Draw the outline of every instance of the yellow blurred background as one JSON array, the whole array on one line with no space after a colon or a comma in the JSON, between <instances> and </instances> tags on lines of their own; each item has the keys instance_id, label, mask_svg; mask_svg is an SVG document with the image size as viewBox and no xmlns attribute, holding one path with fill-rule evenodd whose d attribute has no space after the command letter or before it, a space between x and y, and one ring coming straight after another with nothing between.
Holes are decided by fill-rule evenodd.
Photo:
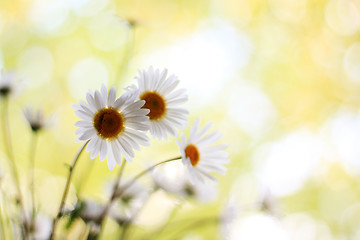
<instances>
[{"instance_id":1,"label":"yellow blurred background","mask_svg":"<svg viewBox=\"0 0 360 240\"><path fill-rule=\"evenodd\" d=\"M30 131L22 115L22 109L26 106L42 107L47 116L52 116L52 125L41 133L36 155L36 192L43 212L54 216L58 207L67 172L65 163L69 164L81 144L75 142L75 123L78 119L73 112L71 105L84 98L88 89L99 89L102 83L116 86L120 91L133 82L138 69L146 69L151 65L157 68L166 68L181 79L180 85L188 90L189 99L188 103L190 124L200 116L204 122L213 121L216 129L224 134L221 142L229 144L230 162L226 176L217 176L216 196L205 203L191 202L182 207L179 218L217 215L230 199L240 207L239 213L226 234L211 224L181 233L180 239L360 239L360 234L360 49L360 2L356 0L299 0L295 1L277 0L120 0L116 1L106 0L0 0L0 65L7 69L15 69L22 80L22 92L13 98L10 107L11 129L17 164L22 174L22 182L26 182L30 141ZM88 153L83 155L74 175L72 193L68 203L75 202L75 190L81 185L82 195L105 202L109 196L105 186L114 178L119 167L110 173L105 162L90 159ZM179 155L174 136L165 141L152 140L151 145L137 152L133 163L126 165L126 175L130 177L153 163ZM165 193L153 196L138 218L138 224L146 228L165 220L174 203ZM7 172L6 161L2 159L3 186L11 185ZM117 231L110 222L106 237ZM80 230L75 229L71 236L76 237ZM168 235L157 239L169 239Z\"/></svg>"}]
</instances>

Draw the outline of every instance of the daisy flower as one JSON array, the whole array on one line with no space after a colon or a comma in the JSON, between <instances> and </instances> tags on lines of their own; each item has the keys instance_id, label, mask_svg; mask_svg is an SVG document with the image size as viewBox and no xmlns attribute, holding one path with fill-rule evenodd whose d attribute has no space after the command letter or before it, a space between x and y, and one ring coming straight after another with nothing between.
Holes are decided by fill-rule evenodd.
<instances>
[{"instance_id":1,"label":"daisy flower","mask_svg":"<svg viewBox=\"0 0 360 240\"><path fill-rule=\"evenodd\" d=\"M5 71L1 71L0 78L0 97L6 97L14 93L16 89L15 82L16 78L16 74L14 71L10 71L6 72Z\"/></svg>"},{"instance_id":2,"label":"daisy flower","mask_svg":"<svg viewBox=\"0 0 360 240\"><path fill-rule=\"evenodd\" d=\"M33 111L35 110L29 107L28 107L23 110L23 112L25 117L31 128L33 132L36 132L40 130L46 126L47 124L47 122L45 121L42 109L38 109L37 111Z\"/></svg>"},{"instance_id":3,"label":"daisy flower","mask_svg":"<svg viewBox=\"0 0 360 240\"><path fill-rule=\"evenodd\" d=\"M165 69L160 72L159 69L154 70L151 66L147 71L139 71L139 76L136 77L138 86L133 85L127 89L130 92L137 92L137 98L146 102L143 107L143 108L151 110L148 115L150 122L150 132L152 136L159 139L166 138L168 133L174 136L176 135L176 129L182 129L187 123L187 117L188 111L180 105L187 101L187 96L185 93L185 89L176 89L179 82L178 78L176 76L172 75L167 78L167 70Z\"/></svg>"},{"instance_id":4,"label":"daisy flower","mask_svg":"<svg viewBox=\"0 0 360 240\"><path fill-rule=\"evenodd\" d=\"M228 158L228 154L222 150L227 147L224 145L214 145L213 143L217 141L221 136L217 131L211 133L206 135L207 130L208 131L212 124L208 123L203 129L199 129L200 119L198 119L190 129L190 136L186 141L186 137L184 133L181 134L182 141L177 140L180 150L182 156L182 160L183 164L187 167L189 175L190 181L193 185L196 182L204 182L204 177L208 178L215 181L217 180L209 173L211 172L223 174L226 172L226 168L221 164L225 164L229 162Z\"/></svg>"},{"instance_id":5,"label":"daisy flower","mask_svg":"<svg viewBox=\"0 0 360 240\"><path fill-rule=\"evenodd\" d=\"M123 157L130 163L135 155L133 149L140 150L140 145L149 146L149 138L145 135L148 128L148 116L149 110L140 108L146 103L142 100L135 100L133 96L127 93L116 99L116 88L112 87L109 91L105 85L103 85L100 92L98 91L93 92L89 91L86 95L87 103L80 101L79 104L74 104L75 114L84 120L76 122L75 125L80 128L75 132L78 136L78 141L89 141L86 151L90 152L90 156L93 160L98 154L102 162L107 156L107 163L110 170L114 170L115 162L120 165Z\"/></svg>"}]
</instances>

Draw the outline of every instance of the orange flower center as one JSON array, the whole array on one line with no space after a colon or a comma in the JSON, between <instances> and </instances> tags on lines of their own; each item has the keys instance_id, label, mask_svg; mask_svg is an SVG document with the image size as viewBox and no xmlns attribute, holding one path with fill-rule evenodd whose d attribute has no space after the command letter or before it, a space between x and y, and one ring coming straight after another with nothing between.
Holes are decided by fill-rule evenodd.
<instances>
[{"instance_id":1,"label":"orange flower center","mask_svg":"<svg viewBox=\"0 0 360 240\"><path fill-rule=\"evenodd\" d=\"M195 166L197 165L200 159L200 154L196 146L192 144L189 144L185 149L185 156L189 158L192 165Z\"/></svg>"},{"instance_id":2,"label":"orange flower center","mask_svg":"<svg viewBox=\"0 0 360 240\"><path fill-rule=\"evenodd\" d=\"M161 96L156 92L152 92L148 91L148 92L143 93L140 97L141 100L145 100L145 103L143 107L141 108L145 108L150 110L149 114L148 115L151 120L157 120L161 118L165 115L166 108L166 104L165 101L162 96Z\"/></svg>"},{"instance_id":3,"label":"orange flower center","mask_svg":"<svg viewBox=\"0 0 360 240\"><path fill-rule=\"evenodd\" d=\"M116 110L112 108L105 108L100 110L95 114L93 122L95 128L100 136L106 139L110 139L115 138L124 130L124 119L121 113L120 113Z\"/></svg>"}]
</instances>

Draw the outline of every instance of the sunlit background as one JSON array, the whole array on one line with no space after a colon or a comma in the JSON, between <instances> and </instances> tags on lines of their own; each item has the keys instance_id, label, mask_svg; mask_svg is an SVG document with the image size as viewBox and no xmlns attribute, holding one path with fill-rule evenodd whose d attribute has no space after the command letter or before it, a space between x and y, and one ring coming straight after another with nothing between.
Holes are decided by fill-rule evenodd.
<instances>
[{"instance_id":1,"label":"sunlit background","mask_svg":"<svg viewBox=\"0 0 360 240\"><path fill-rule=\"evenodd\" d=\"M51 125L41 133L37 150L35 177L36 191L42 213L52 216L56 214L68 171L66 164L70 163L81 143L75 143L75 123L78 119L73 112L71 105L84 98L88 89L99 89L102 83L115 86L120 90L134 82L138 69L146 69L150 66L167 69L179 77L181 87L187 88L190 125L199 116L204 122L213 121L213 128L224 134L220 142L229 144L230 163L226 175L217 177L220 183L204 186L201 198L183 203L174 221L179 221L179 229L160 235L156 239L252 239L360 239L360 35L360 2L356 0L266 0L119 0L115 1L107 0L0 0L0 65L7 69L17 71L21 80L21 91L13 97L10 106L11 129L16 158L22 178L24 194L28 188L26 181L31 134L21 110L26 106L42 107L51 120ZM110 173L105 162L90 159L88 153L83 155L75 172L68 204L75 202L75 191L84 198L105 202L109 197L109 187L119 167ZM131 234L142 236L147 230L164 222L179 202L164 192L159 191L152 195L135 220L137 227ZM165 141L152 140L150 147L144 147L126 167L125 175L129 178L151 164L179 155L174 136ZM229 202L236 206L237 216L228 224L202 224L191 229L186 229L186 219L204 218L219 215ZM3 149L1 149L2 188L13 192ZM104 238L118 235L118 228L114 222L108 221ZM70 231L69 239L78 239L84 227L80 222ZM169 175L174 175L176 169L169 167Z\"/></svg>"}]
</instances>

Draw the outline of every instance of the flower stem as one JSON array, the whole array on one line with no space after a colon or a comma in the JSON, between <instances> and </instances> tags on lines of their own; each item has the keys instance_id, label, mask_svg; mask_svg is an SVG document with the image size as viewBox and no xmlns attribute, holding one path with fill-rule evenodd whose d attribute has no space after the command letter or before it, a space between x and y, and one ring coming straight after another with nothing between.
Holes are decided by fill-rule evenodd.
<instances>
[{"instance_id":1,"label":"flower stem","mask_svg":"<svg viewBox=\"0 0 360 240\"><path fill-rule=\"evenodd\" d=\"M30 163L30 189L31 193L32 209L32 213L31 217L30 226L33 226L36 214L35 200L34 185L34 176L35 158L36 148L37 144L38 136L36 132L33 132L32 139L32 140L30 143L30 157L29 155Z\"/></svg>"},{"instance_id":2,"label":"flower stem","mask_svg":"<svg viewBox=\"0 0 360 240\"><path fill-rule=\"evenodd\" d=\"M167 220L157 231L150 235L148 239L150 239L155 236L159 236L169 225L177 214L181 208L184 202L183 200L175 206L170 214L170 215Z\"/></svg>"},{"instance_id":3,"label":"flower stem","mask_svg":"<svg viewBox=\"0 0 360 240\"><path fill-rule=\"evenodd\" d=\"M160 162L146 169L135 176L127 185L122 188L120 192L116 195L116 199L117 198L121 197L124 192L130 187L140 178L144 175L152 170L156 167L165 163L177 160L179 160L183 157L179 156L171 159Z\"/></svg>"},{"instance_id":4,"label":"flower stem","mask_svg":"<svg viewBox=\"0 0 360 240\"><path fill-rule=\"evenodd\" d=\"M25 239L28 239L29 227L29 222L27 219L23 200L21 192L19 177L18 172L15 161L11 142L10 125L9 127L8 111L9 101L7 97L4 98L3 115L3 127L4 141L7 154L7 155L9 159L10 165L13 175L18 194L18 198L19 204L22 210L24 218L24 223Z\"/></svg>"},{"instance_id":5,"label":"flower stem","mask_svg":"<svg viewBox=\"0 0 360 240\"><path fill-rule=\"evenodd\" d=\"M1 235L2 239L6 239L5 235L6 237L5 231L6 231L3 218L2 210L0 207L0 221Z\"/></svg>"},{"instance_id":6,"label":"flower stem","mask_svg":"<svg viewBox=\"0 0 360 240\"><path fill-rule=\"evenodd\" d=\"M119 239L121 240L125 240L127 235L128 231L130 228L132 224L135 220L136 218L144 208L149 200L152 194L156 192L159 189L153 189L152 191L143 202L142 201L141 207L137 208L137 209L128 220L124 223L122 231Z\"/></svg>"},{"instance_id":7,"label":"flower stem","mask_svg":"<svg viewBox=\"0 0 360 240\"><path fill-rule=\"evenodd\" d=\"M53 228L50 237L50 239L54 239L55 231L58 220L62 217L67 196L69 191L70 185L71 180L73 171L80 156L83 151L88 143L90 142L88 141L86 142L85 142L78 152L74 159L72 164L69 168L69 174L66 183L64 191L62 197L59 209L57 214L53 221Z\"/></svg>"},{"instance_id":8,"label":"flower stem","mask_svg":"<svg viewBox=\"0 0 360 240\"><path fill-rule=\"evenodd\" d=\"M122 188L120 192L118 192L119 185L120 185L118 180L117 184L114 188L112 196L105 209L103 213L99 218L98 223L101 226L100 231L102 231L103 227L103 222L105 218L107 215L112 203L117 199L121 197L124 192L130 187L140 178L152 170L156 167L165 163L177 160L179 160L183 157L180 156L178 157L177 157L160 162L146 169L138 174L126 185ZM120 177L122 173L122 169L120 169L120 171L119 175ZM98 238L100 235L99 233Z\"/></svg>"},{"instance_id":9,"label":"flower stem","mask_svg":"<svg viewBox=\"0 0 360 240\"><path fill-rule=\"evenodd\" d=\"M120 167L120 169L118 175L116 179L115 186L114 186L112 194L104 210L100 216L98 221L100 226L100 231L98 235L98 237L100 236L103 230L104 226L104 220L108 213L116 197L116 194L120 185L121 178L123 174L124 169L126 164L126 161L122 160L123 161Z\"/></svg>"}]
</instances>

